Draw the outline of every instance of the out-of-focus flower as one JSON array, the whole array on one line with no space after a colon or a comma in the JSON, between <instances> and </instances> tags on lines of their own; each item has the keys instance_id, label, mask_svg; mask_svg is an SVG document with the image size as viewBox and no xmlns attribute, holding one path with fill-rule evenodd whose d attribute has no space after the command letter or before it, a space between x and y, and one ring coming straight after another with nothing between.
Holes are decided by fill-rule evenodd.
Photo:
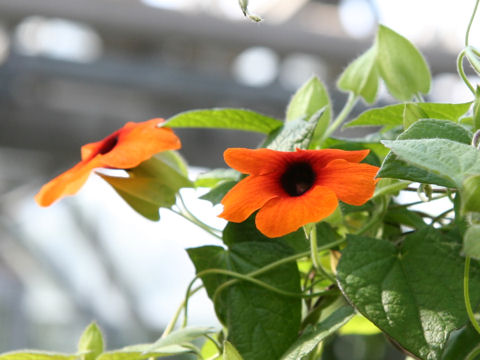
<instances>
[{"instance_id":1,"label":"out-of-focus flower","mask_svg":"<svg viewBox=\"0 0 480 360\"><path fill-rule=\"evenodd\" d=\"M225 151L224 156L226 163L233 168L250 176L242 180L231 189L222 200L224 210L219 216L231 222L243 222L255 211L259 209L255 220L257 228L268 237L279 237L294 231L306 224L319 221L327 217L335 211L339 200L352 205L362 205L370 199L374 192L378 167L359 162L368 155L369 150L349 151L335 149L313 150L299 150L292 152L286 152L263 149L230 148Z\"/></svg>"},{"instance_id":2,"label":"out-of-focus flower","mask_svg":"<svg viewBox=\"0 0 480 360\"><path fill-rule=\"evenodd\" d=\"M160 152L168 150L175 150L181 148L181 142L171 129L156 127L165 120L157 118L138 123L129 122L121 128L100 141L82 146L81 151L81 161L73 167L50 181L42 187L35 197L36 202L42 206L48 206L64 196L75 194L84 184L93 170L97 168L120 169L131 169Z\"/></svg>"}]
</instances>

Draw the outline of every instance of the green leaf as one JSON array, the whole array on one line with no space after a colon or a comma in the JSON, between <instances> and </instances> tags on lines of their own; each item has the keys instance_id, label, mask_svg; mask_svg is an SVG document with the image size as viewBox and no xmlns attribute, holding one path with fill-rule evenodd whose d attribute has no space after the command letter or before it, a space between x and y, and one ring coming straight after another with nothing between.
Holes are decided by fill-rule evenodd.
<instances>
[{"instance_id":1,"label":"green leaf","mask_svg":"<svg viewBox=\"0 0 480 360\"><path fill-rule=\"evenodd\" d=\"M391 223L404 225L410 227L414 229L420 229L427 226L423 219L417 212L409 210L404 207L398 207L390 209L385 216L384 221L386 223L393 224Z\"/></svg>"},{"instance_id":2,"label":"green leaf","mask_svg":"<svg viewBox=\"0 0 480 360\"><path fill-rule=\"evenodd\" d=\"M379 72L387 87L390 93L399 100L408 101L415 95L419 93L429 93L431 78L429 67L421 54L412 43L397 33L385 26L380 25L377 35L377 50L376 61Z\"/></svg>"},{"instance_id":3,"label":"green leaf","mask_svg":"<svg viewBox=\"0 0 480 360\"><path fill-rule=\"evenodd\" d=\"M307 121L300 119L290 121L286 123L281 127L271 133L266 139L262 147L280 151L295 151L297 148L302 149L306 149L309 147L317 125L317 119L321 116L321 112L326 110L324 108L318 112L311 118Z\"/></svg>"},{"instance_id":4,"label":"green leaf","mask_svg":"<svg viewBox=\"0 0 480 360\"><path fill-rule=\"evenodd\" d=\"M223 242L230 247L236 244L249 241L266 242L271 242L272 239L264 235L256 228L255 221L255 214L254 214L242 223L238 223L228 222L223 232ZM282 237L275 238L275 241L283 243L291 248L296 253L301 253L310 250L310 244L303 229L299 229ZM319 224L316 226L322 228L322 231L318 236L319 242L323 243L324 238L330 235L327 231L323 229L329 225L321 225ZM329 241L334 242L335 238L328 237Z\"/></svg>"},{"instance_id":5,"label":"green leaf","mask_svg":"<svg viewBox=\"0 0 480 360\"><path fill-rule=\"evenodd\" d=\"M214 169L200 174L195 181L195 186L200 187L207 187L211 188L217 185L222 182L230 180L238 181L240 176L238 172L232 169L222 169Z\"/></svg>"},{"instance_id":6,"label":"green leaf","mask_svg":"<svg viewBox=\"0 0 480 360\"><path fill-rule=\"evenodd\" d=\"M464 325L468 321L463 298L463 282L464 260L459 254L461 245L459 239L445 236L433 228L428 227L408 235L399 250L390 241L354 236L349 237L347 246L344 250L337 268L337 277L342 291L352 305L403 348L421 359L440 359L450 333ZM471 299L474 306L480 303L480 269L476 265L471 274Z\"/></svg>"},{"instance_id":7,"label":"green leaf","mask_svg":"<svg viewBox=\"0 0 480 360\"><path fill-rule=\"evenodd\" d=\"M480 212L480 175L474 175L466 178L465 179L460 190L461 198L461 213L464 214L467 212Z\"/></svg>"},{"instance_id":8,"label":"green leaf","mask_svg":"<svg viewBox=\"0 0 480 360\"><path fill-rule=\"evenodd\" d=\"M299 332L301 313L301 298L282 295L254 284L243 281L225 288L218 296L215 306L215 310L219 319L228 329L228 339L237 349L243 358L250 360L277 360L280 356L295 340ZM267 242L260 242L252 241L235 244L228 250L215 246L206 246L187 250L190 257L195 266L197 273L209 269L225 269L245 274L259 269L287 256L291 255L291 251L284 245L273 241ZM270 271L258 276L258 280L262 281L278 289L295 293L300 293L300 278L296 262L290 262L281 265ZM212 300L216 290L221 284L230 279L227 275L206 275L202 277L208 295Z\"/></svg>"},{"instance_id":9,"label":"green leaf","mask_svg":"<svg viewBox=\"0 0 480 360\"><path fill-rule=\"evenodd\" d=\"M220 203L223 198L237 182L238 181L225 181L220 183L213 188L208 192L200 197L200 199L209 201L214 205L216 205Z\"/></svg>"},{"instance_id":10,"label":"green leaf","mask_svg":"<svg viewBox=\"0 0 480 360\"><path fill-rule=\"evenodd\" d=\"M404 125L404 119L405 105L412 106L421 114L426 118L444 120L449 120L454 122L458 122L461 116L465 114L471 105L471 101L466 103L455 104L443 103L415 103L391 105L380 108L376 108L365 111L352 121L345 125L345 127L362 126L386 126L390 127ZM418 117L415 121L422 118L423 117Z\"/></svg>"},{"instance_id":11,"label":"green leaf","mask_svg":"<svg viewBox=\"0 0 480 360\"><path fill-rule=\"evenodd\" d=\"M102 353L96 360L148 360L151 358L166 357L181 354L191 353L192 350L179 345L171 345L162 349L162 351L154 352L146 352L147 347L152 345L150 344L147 345L133 346L118 350L114 351L106 352Z\"/></svg>"},{"instance_id":12,"label":"green leaf","mask_svg":"<svg viewBox=\"0 0 480 360\"><path fill-rule=\"evenodd\" d=\"M347 305L338 309L324 320L315 326L308 329L285 353L281 358L281 360L301 360L307 357L317 346L323 340L334 333L350 320L354 316L354 311L352 307Z\"/></svg>"},{"instance_id":13,"label":"green leaf","mask_svg":"<svg viewBox=\"0 0 480 360\"><path fill-rule=\"evenodd\" d=\"M104 342L102 334L97 324L93 322L86 328L81 337L79 341L78 348L78 352L82 354L81 357L82 360L95 360L104 350Z\"/></svg>"},{"instance_id":14,"label":"green leaf","mask_svg":"<svg viewBox=\"0 0 480 360\"><path fill-rule=\"evenodd\" d=\"M324 85L318 78L314 76L301 87L293 96L287 108L286 117L286 122L300 119L305 120L310 120L318 122L313 136L314 139L320 139L326 130L331 120L331 105L328 93Z\"/></svg>"},{"instance_id":15,"label":"green leaf","mask_svg":"<svg viewBox=\"0 0 480 360\"><path fill-rule=\"evenodd\" d=\"M409 127L414 123L420 119L425 119L429 118L428 114L419 106L415 103L407 103L409 104L404 104L403 119L403 128L406 129Z\"/></svg>"},{"instance_id":16,"label":"green leaf","mask_svg":"<svg viewBox=\"0 0 480 360\"><path fill-rule=\"evenodd\" d=\"M22 351L5 353L0 355L0 360L74 360L78 359L78 355L72 355L64 354L49 352L43 352L31 350L24 350Z\"/></svg>"},{"instance_id":17,"label":"green leaf","mask_svg":"<svg viewBox=\"0 0 480 360\"><path fill-rule=\"evenodd\" d=\"M479 76L480 74L480 58L477 54L479 53L471 46L466 46L465 51L466 56L472 67L477 73Z\"/></svg>"},{"instance_id":18,"label":"green leaf","mask_svg":"<svg viewBox=\"0 0 480 360\"><path fill-rule=\"evenodd\" d=\"M451 333L447 344L441 360L450 360L467 359L467 355L476 347L480 344L480 334L473 327L470 322L466 326L462 328Z\"/></svg>"},{"instance_id":19,"label":"green leaf","mask_svg":"<svg viewBox=\"0 0 480 360\"><path fill-rule=\"evenodd\" d=\"M376 45L373 45L370 49L352 62L348 66L341 75L337 83L338 88L347 92L351 91L356 95L363 97L367 103L373 103L377 97L379 77L376 61L377 53Z\"/></svg>"},{"instance_id":20,"label":"green leaf","mask_svg":"<svg viewBox=\"0 0 480 360\"><path fill-rule=\"evenodd\" d=\"M463 243L463 251L465 255L478 260L480 259L480 225L471 225L467 230L464 236Z\"/></svg>"},{"instance_id":21,"label":"green leaf","mask_svg":"<svg viewBox=\"0 0 480 360\"><path fill-rule=\"evenodd\" d=\"M384 145L391 149L391 151L401 159L414 166L428 171L444 179L460 188L464 179L471 175L480 174L480 151L468 145L445 139L422 139L420 140L409 140L383 141ZM418 179L414 181L425 182L425 179Z\"/></svg>"},{"instance_id":22,"label":"green leaf","mask_svg":"<svg viewBox=\"0 0 480 360\"><path fill-rule=\"evenodd\" d=\"M226 341L225 340L223 345L224 347L223 356L223 360L244 360L236 349L230 342Z\"/></svg>"},{"instance_id":23,"label":"green leaf","mask_svg":"<svg viewBox=\"0 0 480 360\"><path fill-rule=\"evenodd\" d=\"M169 151L157 154L150 159L140 164L138 167L128 170L129 177L116 177L103 174L99 174L104 180L108 182L121 197L137 212L147 218L154 221L159 220L159 208L164 207L168 208L175 204L177 191L181 188L193 186L186 174L186 167L178 154L174 152Z\"/></svg>"},{"instance_id":24,"label":"green leaf","mask_svg":"<svg viewBox=\"0 0 480 360\"><path fill-rule=\"evenodd\" d=\"M194 340L198 338L203 337L213 332L212 328L206 327L191 327L174 331L167 336L158 340L153 344L145 351L150 353L161 352L165 348L172 345L184 345L190 343Z\"/></svg>"},{"instance_id":25,"label":"green leaf","mask_svg":"<svg viewBox=\"0 0 480 360\"><path fill-rule=\"evenodd\" d=\"M164 126L178 128L217 128L250 131L268 134L274 130L282 126L282 122L278 120L249 110L237 109L230 109L214 109L196 110L184 112L169 118L166 122L162 124Z\"/></svg>"},{"instance_id":26,"label":"green leaf","mask_svg":"<svg viewBox=\"0 0 480 360\"><path fill-rule=\"evenodd\" d=\"M465 144L471 143L471 134L461 126L453 123L449 121L441 120L424 119L416 122L398 137L397 141L401 141L415 139L447 139ZM431 171L426 170L422 166L418 167L401 159L392 151L386 157L378 174L379 178L395 178L450 187L454 187L455 183ZM436 153L433 157L439 157Z\"/></svg>"}]
</instances>

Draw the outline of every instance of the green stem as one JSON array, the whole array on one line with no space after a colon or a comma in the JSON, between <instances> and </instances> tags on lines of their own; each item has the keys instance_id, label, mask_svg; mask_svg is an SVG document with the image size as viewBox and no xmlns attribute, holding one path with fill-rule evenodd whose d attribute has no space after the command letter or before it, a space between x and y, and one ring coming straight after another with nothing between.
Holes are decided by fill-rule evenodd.
<instances>
[{"instance_id":1,"label":"green stem","mask_svg":"<svg viewBox=\"0 0 480 360\"><path fill-rule=\"evenodd\" d=\"M469 81L464 71L463 64L463 59L465 56L465 49L461 51L457 59L457 71L464 82L473 94L475 95L475 91L473 86L472 85Z\"/></svg>"},{"instance_id":2,"label":"green stem","mask_svg":"<svg viewBox=\"0 0 480 360\"><path fill-rule=\"evenodd\" d=\"M465 260L464 277L464 299L467 313L469 318L472 325L479 334L480 334L480 326L475 318L472 308L470 300L469 291L469 281L470 263L471 259L468 255Z\"/></svg>"},{"instance_id":3,"label":"green stem","mask_svg":"<svg viewBox=\"0 0 480 360\"><path fill-rule=\"evenodd\" d=\"M225 288L239 282L239 278L242 280L253 282L252 280L256 280L257 285L263 286L264 283L258 280L252 278L260 275L288 262L295 261L307 256L311 253L309 251L290 256L271 263L261 268L247 274L240 274L226 270L220 269L210 269L198 273L190 283L187 289L184 304L184 321L182 326L185 327L187 322L188 314L188 303L192 287L196 280L203 276L223 273L221 274L229 275L237 278L225 282L217 288L213 297L214 305L216 297ZM346 240L342 239L319 247L318 251L326 250L332 247L339 245ZM283 294L289 296L298 296L305 297L304 293L291 293L280 290ZM323 292L315 294L309 294L308 297L320 296ZM266 284L273 291L278 292L279 290Z\"/></svg>"},{"instance_id":4,"label":"green stem","mask_svg":"<svg viewBox=\"0 0 480 360\"><path fill-rule=\"evenodd\" d=\"M473 360L477 359L477 356L480 355L480 345L477 345L467 356L465 359L466 360Z\"/></svg>"},{"instance_id":5,"label":"green stem","mask_svg":"<svg viewBox=\"0 0 480 360\"><path fill-rule=\"evenodd\" d=\"M359 98L359 97L352 92L350 92L347 101L344 106L342 110L334 121L333 121L325 132L322 138L322 142L330 137L336 129L340 126L350 113L356 104Z\"/></svg>"},{"instance_id":6,"label":"green stem","mask_svg":"<svg viewBox=\"0 0 480 360\"><path fill-rule=\"evenodd\" d=\"M466 47L469 46L469 36L472 24L479 4L479 0L476 0L476 2L468 25L465 37L465 45Z\"/></svg>"},{"instance_id":7,"label":"green stem","mask_svg":"<svg viewBox=\"0 0 480 360\"><path fill-rule=\"evenodd\" d=\"M312 263L315 269L320 273L326 278L330 280L331 282L335 283L335 280L333 276L326 272L326 270L322 267L320 258L319 253L317 241L317 234L316 227L315 225L311 228L309 239L310 237L310 246Z\"/></svg>"},{"instance_id":8,"label":"green stem","mask_svg":"<svg viewBox=\"0 0 480 360\"><path fill-rule=\"evenodd\" d=\"M438 222L447 215L451 212L455 211L453 210L455 209L449 209L445 211L438 215L434 218L433 217L432 224L432 225L436 222Z\"/></svg>"},{"instance_id":9,"label":"green stem","mask_svg":"<svg viewBox=\"0 0 480 360\"><path fill-rule=\"evenodd\" d=\"M222 240L222 237L211 229L212 228L200 221L195 218L190 216L189 214L184 212L180 209L180 211L179 211L172 209L168 209L171 211L187 220L192 223L196 225L213 236L219 239L220 240Z\"/></svg>"},{"instance_id":10,"label":"green stem","mask_svg":"<svg viewBox=\"0 0 480 360\"><path fill-rule=\"evenodd\" d=\"M183 309L184 308L186 299L184 299L179 306L176 311L173 317L165 329L160 338L164 338L171 333L174 328ZM201 285L191 291L190 296L191 296L200 290L205 286Z\"/></svg>"},{"instance_id":11,"label":"green stem","mask_svg":"<svg viewBox=\"0 0 480 360\"><path fill-rule=\"evenodd\" d=\"M407 187L410 183L408 182L399 182L397 183L391 184L387 186L382 187L375 191L375 192L371 199L374 199L378 197L383 195L388 194L406 189Z\"/></svg>"}]
</instances>

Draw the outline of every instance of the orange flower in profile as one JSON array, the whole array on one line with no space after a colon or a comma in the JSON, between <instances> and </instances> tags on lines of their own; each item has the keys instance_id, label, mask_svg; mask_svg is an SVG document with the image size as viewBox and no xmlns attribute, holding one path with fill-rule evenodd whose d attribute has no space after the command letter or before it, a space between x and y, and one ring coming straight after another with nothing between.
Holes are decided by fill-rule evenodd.
<instances>
[{"instance_id":1,"label":"orange flower in profile","mask_svg":"<svg viewBox=\"0 0 480 360\"><path fill-rule=\"evenodd\" d=\"M259 209L255 220L257 228L267 237L279 237L294 231L306 224L320 221L334 212L339 200L352 205L362 205L372 197L376 182L375 176L379 167L359 162L368 155L369 150L347 151L336 149L312 150L299 150L292 152L285 152L266 149L229 148L224 152L224 159L229 166L249 176L242 180L231 189L222 200L224 210L219 216L231 222L243 222L255 211Z\"/></svg>"},{"instance_id":2,"label":"orange flower in profile","mask_svg":"<svg viewBox=\"0 0 480 360\"><path fill-rule=\"evenodd\" d=\"M171 129L156 127L165 120L157 118L139 123L128 122L121 128L100 141L82 146L81 151L81 161L73 167L52 180L43 186L34 198L40 206L48 206L61 197L75 194L87 180L90 174L95 168L126 169L134 168L154 155L162 151L179 149L181 145L180 141Z\"/></svg>"}]
</instances>

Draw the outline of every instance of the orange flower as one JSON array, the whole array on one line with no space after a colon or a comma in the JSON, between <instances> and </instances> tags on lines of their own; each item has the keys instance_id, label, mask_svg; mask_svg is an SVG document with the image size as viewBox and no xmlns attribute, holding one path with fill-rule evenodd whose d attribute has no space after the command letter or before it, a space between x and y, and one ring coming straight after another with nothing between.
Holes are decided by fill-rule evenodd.
<instances>
[{"instance_id":1,"label":"orange flower","mask_svg":"<svg viewBox=\"0 0 480 360\"><path fill-rule=\"evenodd\" d=\"M134 168L142 162L147 160L157 153L168 150L175 150L181 147L180 141L171 129L156 127L165 120L157 118L139 123L128 122L121 128L99 142L85 144L81 149L81 161L73 167L52 180L43 186L34 198L40 206L48 206L61 197L75 194L83 185L92 171L96 168L125 169Z\"/></svg>"},{"instance_id":2,"label":"orange flower","mask_svg":"<svg viewBox=\"0 0 480 360\"><path fill-rule=\"evenodd\" d=\"M258 149L230 148L225 151L224 158L229 166L249 176L242 180L231 189L222 200L224 210L219 216L231 222L243 222L255 211L259 209L256 219L256 226L267 237L279 237L294 231L306 224L320 221L334 212L339 200L352 205L362 205L372 197L376 183L375 176L379 167L359 162L368 155L369 150L349 151L335 149L315 150L298 150L294 152L284 152L267 149Z\"/></svg>"}]
</instances>

